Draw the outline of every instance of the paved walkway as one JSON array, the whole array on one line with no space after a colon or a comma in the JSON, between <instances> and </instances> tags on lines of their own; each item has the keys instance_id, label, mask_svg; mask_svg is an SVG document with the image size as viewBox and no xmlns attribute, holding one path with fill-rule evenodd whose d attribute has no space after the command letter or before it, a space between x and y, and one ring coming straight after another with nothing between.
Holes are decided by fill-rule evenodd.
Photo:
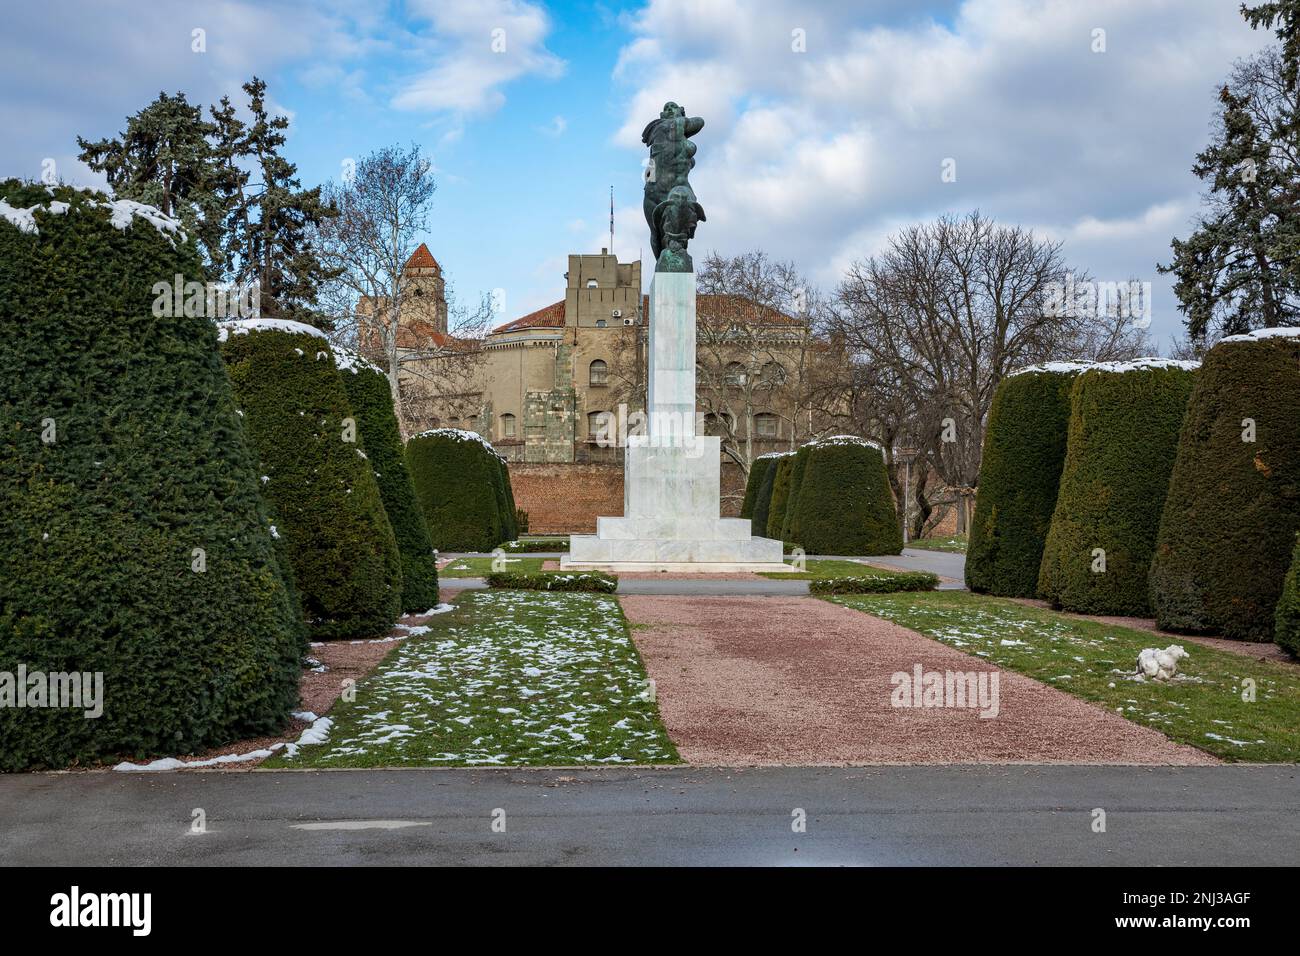
<instances>
[{"instance_id":1,"label":"paved walkway","mask_svg":"<svg viewBox=\"0 0 1300 956\"><path fill-rule=\"evenodd\" d=\"M1293 767L1222 766L1190 768L1070 767L922 767L717 769L447 770L215 773L129 775L102 773L0 775L0 861L9 866L54 865L644 865L1295 865L1300 799ZM799 807L807 813L807 833L792 833L792 812ZM192 812L206 810L207 833L191 833ZM1106 833L1092 832L1093 809L1106 810ZM506 833L491 831L494 809L506 812Z\"/></svg>"},{"instance_id":2,"label":"paved walkway","mask_svg":"<svg viewBox=\"0 0 1300 956\"><path fill-rule=\"evenodd\" d=\"M776 601L761 597L673 597L629 595L620 598L655 690L663 719L684 760L706 765L1029 762L1038 763L1205 764L1216 759L1087 702L1013 672L998 671L998 716L983 718L975 708L906 708L892 706L893 675L899 672L992 671L988 663L902 627L849 608L805 596Z\"/></svg>"}]
</instances>

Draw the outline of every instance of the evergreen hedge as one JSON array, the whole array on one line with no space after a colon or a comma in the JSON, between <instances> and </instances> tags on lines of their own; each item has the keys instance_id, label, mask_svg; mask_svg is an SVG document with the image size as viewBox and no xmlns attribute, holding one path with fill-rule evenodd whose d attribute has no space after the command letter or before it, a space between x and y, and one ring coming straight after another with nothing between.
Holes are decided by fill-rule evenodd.
<instances>
[{"instance_id":1,"label":"evergreen hedge","mask_svg":"<svg viewBox=\"0 0 1300 956\"><path fill-rule=\"evenodd\" d=\"M616 593L618 581L615 576L599 571L558 573L491 572L486 579L488 586L495 589L512 589L566 592L583 592Z\"/></svg>"},{"instance_id":2,"label":"evergreen hedge","mask_svg":"<svg viewBox=\"0 0 1300 956\"><path fill-rule=\"evenodd\" d=\"M797 510L799 544L809 554L842 555L868 555L901 554L903 546L901 531L892 496L883 455L878 447L862 438L841 435L818 440L809 444L809 456L799 491Z\"/></svg>"},{"instance_id":3,"label":"evergreen hedge","mask_svg":"<svg viewBox=\"0 0 1300 956\"><path fill-rule=\"evenodd\" d=\"M1039 573L1065 459L1070 410L1070 391L1076 375L1088 366L1066 362L1028 368L1003 379L994 395L984 442L975 509L966 552L965 578L968 588L975 592L1014 597L1036 597Z\"/></svg>"},{"instance_id":4,"label":"evergreen hedge","mask_svg":"<svg viewBox=\"0 0 1300 956\"><path fill-rule=\"evenodd\" d=\"M747 478L746 488L739 517L744 518L752 518L759 491L763 478L777 460L777 456L769 454L758 457L752 463Z\"/></svg>"},{"instance_id":5,"label":"evergreen hedge","mask_svg":"<svg viewBox=\"0 0 1300 956\"><path fill-rule=\"evenodd\" d=\"M287 548L310 636L318 640L368 637L386 633L400 613L403 587L401 557L371 463L358 441L360 429L328 342L318 330L293 321L253 320L222 325L222 350L250 441L261 462L262 489Z\"/></svg>"},{"instance_id":6,"label":"evergreen hedge","mask_svg":"<svg viewBox=\"0 0 1300 956\"><path fill-rule=\"evenodd\" d=\"M335 355L350 405L357 422L358 443L369 460L400 554L402 573L401 611L411 612L437 605L439 596L436 560L424 515L416 499L406 461L388 378L381 370L348 350L335 348Z\"/></svg>"},{"instance_id":7,"label":"evergreen hedge","mask_svg":"<svg viewBox=\"0 0 1300 956\"><path fill-rule=\"evenodd\" d=\"M844 594L893 593L909 591L934 591L939 583L939 577L931 572L913 571L894 574L863 575L823 578L815 578L809 582L810 594Z\"/></svg>"},{"instance_id":8,"label":"evergreen hedge","mask_svg":"<svg viewBox=\"0 0 1300 956\"><path fill-rule=\"evenodd\" d=\"M204 280L199 254L156 210L65 187L48 189L11 180L0 184L6 214L0 216L0 703L0 771L53 768L112 759L176 755L282 729L296 703L305 643L301 623L276 553L255 466L220 358L211 319L160 304L154 284ZM86 719L83 707L16 708L20 667L28 675L73 673L102 674L102 716Z\"/></svg>"},{"instance_id":9,"label":"evergreen hedge","mask_svg":"<svg viewBox=\"0 0 1300 956\"><path fill-rule=\"evenodd\" d=\"M1300 656L1300 583L1296 580L1300 572L1300 535L1292 555L1291 565L1284 580L1281 596L1275 610L1275 626L1274 641L1294 656Z\"/></svg>"},{"instance_id":10,"label":"evergreen hedge","mask_svg":"<svg viewBox=\"0 0 1300 956\"><path fill-rule=\"evenodd\" d=\"M795 455L787 455L778 461L774 475L772 497L769 509L765 537L781 540L782 527L785 521L791 485L791 474L795 460Z\"/></svg>"},{"instance_id":11,"label":"evergreen hedge","mask_svg":"<svg viewBox=\"0 0 1300 956\"><path fill-rule=\"evenodd\" d=\"M799 546L798 502L804 476L811 449L806 445L800 447L795 454L793 467L791 473L789 494L780 536L781 540Z\"/></svg>"},{"instance_id":12,"label":"evergreen hedge","mask_svg":"<svg viewBox=\"0 0 1300 956\"><path fill-rule=\"evenodd\" d=\"M1057 501L1044 550L1038 592L1055 606L1079 613L1115 615L1145 615L1148 610L1148 574L1184 415L1196 376L1190 364L1160 359L1099 365L1078 375L1071 390L1071 413L1066 454Z\"/></svg>"},{"instance_id":13,"label":"evergreen hedge","mask_svg":"<svg viewBox=\"0 0 1300 956\"><path fill-rule=\"evenodd\" d=\"M407 443L406 456L418 500L424 512L434 546L441 551L466 552L488 552L509 539L503 512L504 493L500 460L487 442L475 433L456 429L434 429L412 437Z\"/></svg>"},{"instance_id":14,"label":"evergreen hedge","mask_svg":"<svg viewBox=\"0 0 1300 956\"><path fill-rule=\"evenodd\" d=\"M524 530L520 527L519 520L520 510L517 506L513 492L508 463L503 457L501 463L501 471L505 489L506 507L505 517L509 525L507 541L515 541Z\"/></svg>"},{"instance_id":15,"label":"evergreen hedge","mask_svg":"<svg viewBox=\"0 0 1300 956\"><path fill-rule=\"evenodd\" d=\"M1160 626L1172 630L1221 633L1231 638L1253 641L1272 640L1275 609L1291 559L1294 535L1300 528L1300 330L1270 330L1224 339L1207 353L1189 404L1151 570L1151 603ZM1254 441L1248 441L1250 424L1254 422Z\"/></svg>"},{"instance_id":16,"label":"evergreen hedge","mask_svg":"<svg viewBox=\"0 0 1300 956\"><path fill-rule=\"evenodd\" d=\"M767 521L772 500L777 467L783 456L779 455L771 458L764 457L755 462L756 467L760 461L768 461L761 474L759 484L755 494L751 519L751 535L755 537L766 537Z\"/></svg>"}]
</instances>

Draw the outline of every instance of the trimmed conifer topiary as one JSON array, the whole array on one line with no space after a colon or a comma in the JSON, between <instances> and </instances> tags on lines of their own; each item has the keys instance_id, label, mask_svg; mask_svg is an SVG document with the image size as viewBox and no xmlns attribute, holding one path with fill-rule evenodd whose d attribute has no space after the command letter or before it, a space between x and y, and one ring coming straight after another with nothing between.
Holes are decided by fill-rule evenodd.
<instances>
[{"instance_id":1,"label":"trimmed conifer topiary","mask_svg":"<svg viewBox=\"0 0 1300 956\"><path fill-rule=\"evenodd\" d=\"M517 522L517 517L507 464L503 458L497 455L494 450L493 454L497 459L497 478L495 483L497 487L503 538L506 541L512 541L517 539L519 532Z\"/></svg>"},{"instance_id":2,"label":"trimmed conifer topiary","mask_svg":"<svg viewBox=\"0 0 1300 956\"><path fill-rule=\"evenodd\" d=\"M111 759L180 755L248 736L280 732L296 704L305 642L301 622L276 554L267 513L258 493L258 474L204 308L202 260L175 222L149 207L67 187L48 188L8 181L0 186L0 771L62 767ZM71 674L84 675L82 700L49 697L50 685ZM195 285L191 313L170 294L177 276Z\"/></svg>"},{"instance_id":3,"label":"trimmed conifer topiary","mask_svg":"<svg viewBox=\"0 0 1300 956\"><path fill-rule=\"evenodd\" d=\"M1036 597L1039 574L1065 459L1070 411L1070 389L1078 372L1090 366L1077 363L1051 363L1015 372L1000 383L991 406L965 563L965 582L972 591L1010 597Z\"/></svg>"},{"instance_id":4,"label":"trimmed conifer topiary","mask_svg":"<svg viewBox=\"0 0 1300 956\"><path fill-rule=\"evenodd\" d=\"M1300 529L1300 329L1275 329L1225 338L1207 353L1190 399L1151 568L1151 605L1162 628L1199 633L1220 633L1229 638L1263 642L1273 639L1275 610L1291 560L1295 532Z\"/></svg>"},{"instance_id":5,"label":"trimmed conifer topiary","mask_svg":"<svg viewBox=\"0 0 1300 956\"><path fill-rule=\"evenodd\" d=\"M785 521L787 506L791 485L791 475L796 455L787 455L778 461L773 479L773 489L766 527L765 537L781 540L782 527Z\"/></svg>"},{"instance_id":6,"label":"trimmed conifer topiary","mask_svg":"<svg viewBox=\"0 0 1300 956\"><path fill-rule=\"evenodd\" d=\"M808 445L800 447L796 452L791 473L790 487L785 514L780 536L781 540L799 546L798 502L803 480L811 450Z\"/></svg>"},{"instance_id":7,"label":"trimmed conifer topiary","mask_svg":"<svg viewBox=\"0 0 1300 956\"><path fill-rule=\"evenodd\" d=\"M758 457L752 463L747 477L746 488L739 517L744 518L752 518L759 488L766 473L773 465L776 460L776 455L767 454Z\"/></svg>"},{"instance_id":8,"label":"trimmed conifer topiary","mask_svg":"<svg viewBox=\"0 0 1300 956\"><path fill-rule=\"evenodd\" d=\"M434 546L441 551L466 552L488 552L507 540L509 529L503 518L504 496L501 462L489 443L476 433L450 428L426 431L407 440L406 455L417 498L424 512Z\"/></svg>"},{"instance_id":9,"label":"trimmed conifer topiary","mask_svg":"<svg viewBox=\"0 0 1300 956\"><path fill-rule=\"evenodd\" d=\"M762 474L756 491L751 520L751 535L755 537L766 537L767 522L773 495L774 485L778 465L786 453L779 453L770 457L766 456L758 460L768 462Z\"/></svg>"},{"instance_id":10,"label":"trimmed conifer topiary","mask_svg":"<svg viewBox=\"0 0 1300 956\"><path fill-rule=\"evenodd\" d=\"M903 546L900 526L895 510L883 455L874 443L855 436L838 435L808 443L809 457L801 483L797 502L799 543L809 554L842 555L877 555L901 553Z\"/></svg>"},{"instance_id":11,"label":"trimmed conifer topiary","mask_svg":"<svg viewBox=\"0 0 1300 956\"><path fill-rule=\"evenodd\" d=\"M400 553L402 572L401 611L412 612L437 605L439 596L435 554L423 512L417 503L407 464L388 377L378 368L349 350L335 347L335 357L357 425L359 445L369 460Z\"/></svg>"},{"instance_id":12,"label":"trimmed conifer topiary","mask_svg":"<svg viewBox=\"0 0 1300 956\"><path fill-rule=\"evenodd\" d=\"M1276 643L1294 656L1300 656L1300 583L1297 579L1300 574L1300 536L1298 536L1290 567L1284 580L1282 592L1275 610L1275 626L1274 639Z\"/></svg>"},{"instance_id":13,"label":"trimmed conifer topiary","mask_svg":"<svg viewBox=\"0 0 1300 956\"><path fill-rule=\"evenodd\" d=\"M250 441L261 462L262 491L286 545L310 636L319 640L368 637L385 634L400 613L403 586L400 554L370 461L360 444L358 425L330 346L320 331L301 323L279 320L251 320L221 325L222 350Z\"/></svg>"},{"instance_id":14,"label":"trimmed conifer topiary","mask_svg":"<svg viewBox=\"0 0 1300 956\"><path fill-rule=\"evenodd\" d=\"M1078 375L1071 390L1071 412L1067 449L1058 495L1040 569L1039 592L1055 606L1081 613L1116 615L1144 615L1148 609L1148 573L1186 407L1194 382L1196 364L1164 359L1140 359L1132 362L1100 364Z\"/></svg>"}]
</instances>

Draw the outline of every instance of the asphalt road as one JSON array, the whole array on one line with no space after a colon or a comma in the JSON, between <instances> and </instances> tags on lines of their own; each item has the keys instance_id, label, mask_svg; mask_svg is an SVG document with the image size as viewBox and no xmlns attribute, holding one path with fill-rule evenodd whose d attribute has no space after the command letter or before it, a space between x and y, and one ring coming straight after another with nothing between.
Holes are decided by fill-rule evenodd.
<instances>
[{"instance_id":1,"label":"asphalt road","mask_svg":"<svg viewBox=\"0 0 1300 956\"><path fill-rule=\"evenodd\" d=\"M0 776L0 865L550 864L755 865L865 864L1296 865L1300 835L1300 768L1229 765L1195 768L1020 766L714 769L453 770L128 774L107 772ZM206 833L190 832L196 809L206 816ZM1093 832L1095 808L1105 810L1106 832ZM806 812L806 833L792 832L797 809ZM492 831L494 810L504 811L505 833Z\"/></svg>"}]
</instances>

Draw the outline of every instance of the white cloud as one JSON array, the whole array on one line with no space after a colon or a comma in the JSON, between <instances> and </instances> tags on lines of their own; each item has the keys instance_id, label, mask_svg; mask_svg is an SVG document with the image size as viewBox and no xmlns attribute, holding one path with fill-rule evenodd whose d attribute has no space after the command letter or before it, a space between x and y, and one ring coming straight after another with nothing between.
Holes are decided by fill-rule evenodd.
<instances>
[{"instance_id":1,"label":"white cloud","mask_svg":"<svg viewBox=\"0 0 1300 956\"><path fill-rule=\"evenodd\" d=\"M937 14L906 3L816 5L774 0L758 16L738 0L651 0L628 21L634 35L622 49L614 74L626 106L614 142L641 152L640 131L668 99L705 119L692 183L710 219L701 226L696 245L730 254L757 247L797 262L815 281L833 287L850 261L878 250L891 232L910 223L978 208L1002 221L1030 224L1047 236L1063 239L1069 260L1103 278L1139 277L1163 283L1155 264L1168 259L1170 237L1186 233L1200 187L1188 169L1204 143L1215 104L1212 92L1238 58L1271 41L1272 35L1249 30L1234 5L1208 0L1100 0L1078 5L1054 0L969 0L940 5ZM957 163L957 182L942 183L940 163L950 156ZM1106 28L1107 52L1092 53L1092 29ZM803 29L807 52L792 50L791 30ZM1167 314L1159 334L1177 332L1177 318Z\"/></svg>"},{"instance_id":2,"label":"white cloud","mask_svg":"<svg viewBox=\"0 0 1300 956\"><path fill-rule=\"evenodd\" d=\"M551 23L542 7L519 0L420 0L409 7L414 16L428 21L433 28L430 40L434 65L406 83L392 100L394 108L461 114L493 113L505 102L501 86L526 75L554 77L563 73L564 63L543 45Z\"/></svg>"}]
</instances>

